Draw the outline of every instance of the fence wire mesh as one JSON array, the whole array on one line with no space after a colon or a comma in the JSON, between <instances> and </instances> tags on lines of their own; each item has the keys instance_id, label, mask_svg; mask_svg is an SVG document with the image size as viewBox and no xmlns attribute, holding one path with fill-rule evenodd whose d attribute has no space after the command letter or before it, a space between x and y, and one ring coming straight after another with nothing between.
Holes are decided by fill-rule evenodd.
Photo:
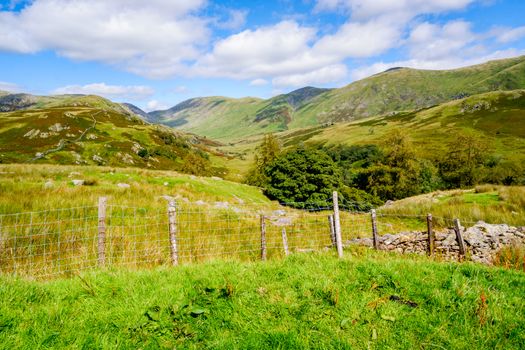
<instances>
[{"instance_id":1,"label":"fence wire mesh","mask_svg":"<svg viewBox=\"0 0 525 350\"><path fill-rule=\"evenodd\" d=\"M9 214L0 214L0 273L34 278L67 277L98 266L119 267L139 269L172 264L172 243L170 239L170 222L167 205L160 205L150 208L143 208L114 205L106 205L104 220L105 232L103 244L104 254L103 265L100 260L99 206L91 206ZM254 261L262 258L263 254L269 259L279 258L291 253L336 249L332 203L317 205L253 205L216 207L186 203L178 203L174 212L177 258L179 265L219 259L233 259L241 261ZM371 213L355 211L355 206L340 206L340 225L343 244L354 238L372 237ZM410 231L426 232L426 216L391 214L387 212L377 212L377 231L379 235ZM449 227L454 227L450 220L434 218L434 222L441 220Z\"/></svg>"}]
</instances>

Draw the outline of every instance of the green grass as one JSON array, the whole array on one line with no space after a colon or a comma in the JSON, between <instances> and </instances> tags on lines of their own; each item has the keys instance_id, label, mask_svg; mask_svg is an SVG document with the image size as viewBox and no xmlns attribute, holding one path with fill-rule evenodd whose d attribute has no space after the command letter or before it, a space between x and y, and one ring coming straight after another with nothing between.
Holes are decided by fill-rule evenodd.
<instances>
[{"instance_id":1,"label":"green grass","mask_svg":"<svg viewBox=\"0 0 525 350\"><path fill-rule=\"evenodd\" d=\"M475 190L463 190L441 191L403 199L396 202L392 205L379 210L379 212L389 215L408 216L417 216L423 225L426 213L431 213L434 217L434 224L440 226L451 226L453 218L459 218L467 227L480 220L494 224L505 224L517 226L525 226L525 186L496 186L490 185L491 192L476 193Z\"/></svg>"},{"instance_id":2,"label":"green grass","mask_svg":"<svg viewBox=\"0 0 525 350\"><path fill-rule=\"evenodd\" d=\"M405 257L359 249L346 252L344 260L338 260L334 254L297 255L268 263L244 263L224 262L138 272L119 270L92 272L71 279L48 282L34 282L0 276L0 349L69 348L121 349L126 348L157 349L388 349L520 349L525 342L525 273L471 264L441 263L418 257Z\"/></svg>"}]
</instances>

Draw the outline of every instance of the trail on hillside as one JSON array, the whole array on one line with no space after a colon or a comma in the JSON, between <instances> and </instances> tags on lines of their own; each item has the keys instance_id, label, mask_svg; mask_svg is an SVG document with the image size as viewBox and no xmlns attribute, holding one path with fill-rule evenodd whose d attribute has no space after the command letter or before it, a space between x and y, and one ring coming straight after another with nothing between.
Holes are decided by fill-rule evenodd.
<instances>
[{"instance_id":1,"label":"trail on hillside","mask_svg":"<svg viewBox=\"0 0 525 350\"><path fill-rule=\"evenodd\" d=\"M102 112L103 111L99 111L89 116L93 119L93 124L89 127L85 129L79 137L73 140L63 139L60 140L57 146L57 147L50 149L40 153L28 162L32 162L46 157L47 155L58 152L64 149L65 146L72 143L80 142L87 133L88 132L96 127L97 121L94 117Z\"/></svg>"}]
</instances>

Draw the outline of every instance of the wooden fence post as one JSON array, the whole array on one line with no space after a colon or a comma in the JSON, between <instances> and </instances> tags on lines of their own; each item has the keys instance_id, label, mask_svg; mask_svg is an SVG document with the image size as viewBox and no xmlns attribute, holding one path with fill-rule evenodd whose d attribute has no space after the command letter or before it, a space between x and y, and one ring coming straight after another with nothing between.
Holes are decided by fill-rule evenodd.
<instances>
[{"instance_id":1,"label":"wooden fence post","mask_svg":"<svg viewBox=\"0 0 525 350\"><path fill-rule=\"evenodd\" d=\"M289 250L287 236L286 229L284 226L282 229L282 236L284 251L286 256L290 255L289 254Z\"/></svg>"},{"instance_id":2,"label":"wooden fence post","mask_svg":"<svg viewBox=\"0 0 525 350\"><path fill-rule=\"evenodd\" d=\"M332 245L332 247L336 247L336 240L334 224L334 217L333 215L329 215L328 218L330 230L330 237Z\"/></svg>"},{"instance_id":3,"label":"wooden fence post","mask_svg":"<svg viewBox=\"0 0 525 350\"><path fill-rule=\"evenodd\" d=\"M98 206L98 266L101 267L105 266L105 252L106 230L106 211L107 197L99 197Z\"/></svg>"},{"instance_id":4,"label":"wooden fence post","mask_svg":"<svg viewBox=\"0 0 525 350\"><path fill-rule=\"evenodd\" d=\"M465 255L465 246L461 231L461 227L459 219L455 218L457 219L454 219L454 230L456 234L456 238L458 243L459 249L460 259L464 257Z\"/></svg>"},{"instance_id":5,"label":"wooden fence post","mask_svg":"<svg viewBox=\"0 0 525 350\"><path fill-rule=\"evenodd\" d=\"M175 266L179 264L178 257L177 235L176 214L176 204L174 200L170 200L168 203L168 208L169 230L169 237L170 243L171 257L172 265Z\"/></svg>"},{"instance_id":6,"label":"wooden fence post","mask_svg":"<svg viewBox=\"0 0 525 350\"><path fill-rule=\"evenodd\" d=\"M267 259L267 254L266 235L266 224L265 219L266 219L264 215L261 215L260 219L261 231L261 259L264 261L268 260Z\"/></svg>"},{"instance_id":7,"label":"wooden fence post","mask_svg":"<svg viewBox=\"0 0 525 350\"><path fill-rule=\"evenodd\" d=\"M372 209L371 212L372 231L373 237L373 245L374 249L378 250L379 248L377 225L377 218L375 209Z\"/></svg>"},{"instance_id":8,"label":"wooden fence post","mask_svg":"<svg viewBox=\"0 0 525 350\"><path fill-rule=\"evenodd\" d=\"M336 241L338 255L340 259L341 258L343 257L343 250L342 239L340 221L339 212L338 199L338 195L336 191L334 191L333 194L334 217L334 225Z\"/></svg>"},{"instance_id":9,"label":"wooden fence post","mask_svg":"<svg viewBox=\"0 0 525 350\"><path fill-rule=\"evenodd\" d=\"M431 256L434 254L435 244L435 237L433 229L432 220L432 214L428 213L430 214L427 214L427 224L428 244L428 255Z\"/></svg>"}]
</instances>

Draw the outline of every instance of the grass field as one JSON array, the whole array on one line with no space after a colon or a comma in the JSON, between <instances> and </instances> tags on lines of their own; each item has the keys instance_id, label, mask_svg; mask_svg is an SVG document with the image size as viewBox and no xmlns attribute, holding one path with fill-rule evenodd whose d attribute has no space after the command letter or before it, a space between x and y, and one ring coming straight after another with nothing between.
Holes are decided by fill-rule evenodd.
<instances>
[{"instance_id":1,"label":"grass field","mask_svg":"<svg viewBox=\"0 0 525 350\"><path fill-rule=\"evenodd\" d=\"M138 272L118 270L92 272L71 279L48 282L32 282L0 276L0 349L66 348L77 349L136 349L361 349L521 349L525 341L525 273L470 264L440 263L419 257L401 256L359 249L346 252L344 260L338 260L334 255L300 254L267 263L244 263L224 262Z\"/></svg>"}]
</instances>

